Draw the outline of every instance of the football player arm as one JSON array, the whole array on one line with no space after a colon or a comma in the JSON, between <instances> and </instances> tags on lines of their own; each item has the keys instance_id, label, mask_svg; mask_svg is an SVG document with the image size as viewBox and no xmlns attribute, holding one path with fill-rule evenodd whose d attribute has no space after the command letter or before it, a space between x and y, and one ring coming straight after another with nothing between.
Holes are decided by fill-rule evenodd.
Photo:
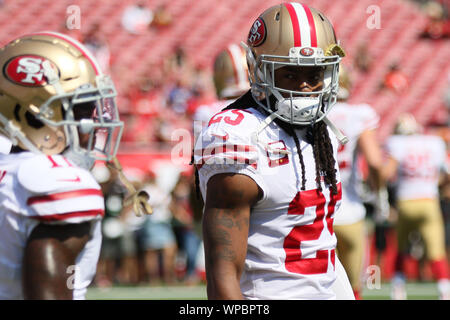
<instances>
[{"instance_id":1,"label":"football player arm","mask_svg":"<svg viewBox=\"0 0 450 320\"><path fill-rule=\"evenodd\" d=\"M391 156L389 156L387 160L383 166L382 174L384 179L387 181L393 181L395 178L397 174L398 165L398 161L394 158Z\"/></svg>"},{"instance_id":2,"label":"football player arm","mask_svg":"<svg viewBox=\"0 0 450 320\"><path fill-rule=\"evenodd\" d=\"M383 159L382 152L376 137L376 130L365 130L360 136L358 142L358 146L361 152L366 160L369 170L369 176L370 182L374 190L379 190L385 184L385 180L383 176Z\"/></svg>"},{"instance_id":3,"label":"football player arm","mask_svg":"<svg viewBox=\"0 0 450 320\"><path fill-rule=\"evenodd\" d=\"M225 173L215 175L208 180L203 222L203 237L204 241L208 299L243 299L240 288L240 279L243 271L247 248L250 215L251 207L262 197L262 192L254 180L247 176L240 174Z\"/></svg>"},{"instance_id":4,"label":"football player arm","mask_svg":"<svg viewBox=\"0 0 450 320\"><path fill-rule=\"evenodd\" d=\"M85 246L90 236L90 222L80 223L81 224L51 225L41 223L34 228L28 239L24 253L24 257L22 278L24 295L25 299L36 299L40 300L47 299L51 300L60 299L73 299L73 288L70 286L74 283L68 278L74 275L74 271L70 272L70 267L75 265L76 258Z\"/></svg>"}]
</instances>

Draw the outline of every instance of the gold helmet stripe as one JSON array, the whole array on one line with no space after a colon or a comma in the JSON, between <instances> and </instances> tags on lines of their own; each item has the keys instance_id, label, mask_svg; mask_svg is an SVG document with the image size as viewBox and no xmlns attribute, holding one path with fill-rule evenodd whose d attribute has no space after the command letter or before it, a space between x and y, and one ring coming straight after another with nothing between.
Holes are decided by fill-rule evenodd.
<instances>
[{"instance_id":1,"label":"gold helmet stripe","mask_svg":"<svg viewBox=\"0 0 450 320\"><path fill-rule=\"evenodd\" d=\"M308 6L298 3L286 3L285 6L289 13L293 27L294 41L294 46L297 47L317 47L317 38L315 25L312 13Z\"/></svg>"},{"instance_id":2,"label":"gold helmet stripe","mask_svg":"<svg viewBox=\"0 0 450 320\"><path fill-rule=\"evenodd\" d=\"M102 73L101 69L96 59L83 44L76 40L63 34L55 32L48 31L44 31L42 32L38 32L30 34L28 35L31 36L49 36L58 38L63 40L67 42L73 46L81 52L84 57L90 62L95 71L96 75L101 75Z\"/></svg>"}]
</instances>

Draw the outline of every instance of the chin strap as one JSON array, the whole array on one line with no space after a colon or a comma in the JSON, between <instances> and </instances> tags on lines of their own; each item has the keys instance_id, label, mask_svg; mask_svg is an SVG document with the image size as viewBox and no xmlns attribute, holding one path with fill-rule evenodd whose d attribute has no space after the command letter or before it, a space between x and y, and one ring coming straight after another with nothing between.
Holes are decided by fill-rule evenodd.
<instances>
[{"instance_id":1,"label":"chin strap","mask_svg":"<svg viewBox=\"0 0 450 320\"><path fill-rule=\"evenodd\" d=\"M349 140L347 136L346 136L329 120L327 116L326 116L321 120L323 121L327 124L336 136L338 140L342 145L346 144ZM324 115L322 111L319 111L320 116Z\"/></svg>"},{"instance_id":2,"label":"chin strap","mask_svg":"<svg viewBox=\"0 0 450 320\"><path fill-rule=\"evenodd\" d=\"M137 191L131 182L125 176L121 165L115 156L111 161L106 163L107 167L118 171L120 180L128 191L128 195L124 198L124 207L132 204L133 210L138 217L142 216L142 214L146 215L154 213L153 212L152 208L148 202L150 198L149 194L143 190Z\"/></svg>"},{"instance_id":3,"label":"chin strap","mask_svg":"<svg viewBox=\"0 0 450 320\"><path fill-rule=\"evenodd\" d=\"M273 112L267 117L266 117L264 121L260 123L256 129L256 131L252 133L251 139L253 144L257 144L261 145L268 151L272 153L289 154L291 153L287 150L275 149L266 143L259 140L259 134L277 117L277 113ZM335 134L339 142L343 145L349 141L348 137L343 134L325 115L322 120L326 123ZM322 116L323 113L320 111L318 116Z\"/></svg>"},{"instance_id":4,"label":"chin strap","mask_svg":"<svg viewBox=\"0 0 450 320\"><path fill-rule=\"evenodd\" d=\"M276 112L272 112L268 117L266 117L264 121L260 123L256 129L256 131L252 133L251 138L252 143L255 144L263 146L267 151L272 153L275 154L277 153L282 154L290 154L291 152L282 149L274 148L270 145L269 144L259 140L259 134L274 120L277 116Z\"/></svg>"}]
</instances>

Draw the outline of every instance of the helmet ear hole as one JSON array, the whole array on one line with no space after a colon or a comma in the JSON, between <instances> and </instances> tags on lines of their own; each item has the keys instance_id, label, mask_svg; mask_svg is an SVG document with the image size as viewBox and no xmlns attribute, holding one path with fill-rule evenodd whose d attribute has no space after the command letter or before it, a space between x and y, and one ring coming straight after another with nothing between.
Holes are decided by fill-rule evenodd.
<instances>
[{"instance_id":1,"label":"helmet ear hole","mask_svg":"<svg viewBox=\"0 0 450 320\"><path fill-rule=\"evenodd\" d=\"M19 122L21 121L20 118L19 112L21 107L20 104L16 104L15 108L14 109L14 113L15 119Z\"/></svg>"},{"instance_id":2,"label":"helmet ear hole","mask_svg":"<svg viewBox=\"0 0 450 320\"><path fill-rule=\"evenodd\" d=\"M37 119L33 114L28 111L26 111L25 116L27 123L30 127L37 129L39 129L45 126L44 123Z\"/></svg>"}]
</instances>

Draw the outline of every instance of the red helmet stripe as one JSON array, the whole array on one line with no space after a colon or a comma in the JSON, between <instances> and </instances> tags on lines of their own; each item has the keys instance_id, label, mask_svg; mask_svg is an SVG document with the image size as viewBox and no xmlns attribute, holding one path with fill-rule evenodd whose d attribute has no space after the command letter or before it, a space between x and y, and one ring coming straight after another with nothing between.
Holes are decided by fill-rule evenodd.
<instances>
[{"instance_id":1,"label":"red helmet stripe","mask_svg":"<svg viewBox=\"0 0 450 320\"><path fill-rule=\"evenodd\" d=\"M299 47L317 47L317 37L314 19L311 11L309 7L305 5L298 3L284 3L289 13L291 20L293 28L294 38L294 46Z\"/></svg>"},{"instance_id":2,"label":"red helmet stripe","mask_svg":"<svg viewBox=\"0 0 450 320\"><path fill-rule=\"evenodd\" d=\"M302 4L302 6L304 9L307 16L308 21L309 25L310 32L311 46L313 47L317 47L317 38L315 24L310 8L306 5Z\"/></svg>"},{"instance_id":3,"label":"red helmet stripe","mask_svg":"<svg viewBox=\"0 0 450 320\"><path fill-rule=\"evenodd\" d=\"M285 7L286 7L289 13L293 27L294 41L294 46L296 47L300 47L301 45L301 34L300 29L299 22L296 11L291 3L285 3Z\"/></svg>"}]
</instances>

